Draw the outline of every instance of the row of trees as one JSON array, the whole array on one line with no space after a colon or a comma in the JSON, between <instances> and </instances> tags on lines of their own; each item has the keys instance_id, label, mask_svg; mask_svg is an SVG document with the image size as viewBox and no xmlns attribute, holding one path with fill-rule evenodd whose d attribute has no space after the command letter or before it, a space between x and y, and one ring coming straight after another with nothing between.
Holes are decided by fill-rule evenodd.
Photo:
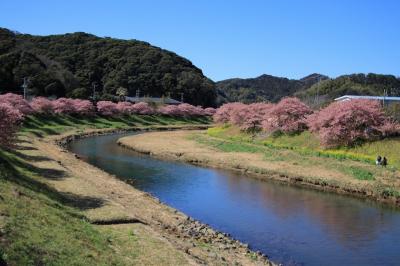
<instances>
[{"instance_id":1,"label":"row of trees","mask_svg":"<svg viewBox=\"0 0 400 266\"><path fill-rule=\"evenodd\" d=\"M205 109L188 104L184 104L169 106L154 107L144 102L133 104L129 102L120 102L116 103L109 101L99 101L95 106L91 101L87 100L66 98L60 98L56 100L52 100L42 97L37 97L29 102L24 100L22 96L10 93L0 95L0 146L5 147L11 144L15 133L18 129L19 124L23 121L24 116L35 114L46 115L65 115L88 116L93 116L97 114L104 116L113 116L137 114L140 115L148 115L159 114L179 117L210 116L215 113L215 108L207 108Z\"/></svg>"},{"instance_id":2,"label":"row of trees","mask_svg":"<svg viewBox=\"0 0 400 266\"><path fill-rule=\"evenodd\" d=\"M315 111L298 99L293 97L283 98L278 104L264 103L259 103L246 105L242 103L230 103L224 105L217 110L214 116L214 121L218 123L228 123L239 127L244 131L256 132L263 131L272 134L280 133L289 134L296 134L308 130L318 135L322 145L326 147L345 146L349 146L364 141L374 140L386 137L400 134L400 125L388 116L386 115L379 102L366 100L356 100L340 102L334 102L321 110Z\"/></svg>"}]
</instances>

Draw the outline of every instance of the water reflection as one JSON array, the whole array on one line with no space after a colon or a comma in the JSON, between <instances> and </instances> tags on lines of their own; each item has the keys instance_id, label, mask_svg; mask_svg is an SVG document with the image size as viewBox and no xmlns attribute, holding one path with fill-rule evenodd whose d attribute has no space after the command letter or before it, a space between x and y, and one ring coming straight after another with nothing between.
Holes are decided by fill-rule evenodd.
<instances>
[{"instance_id":1,"label":"water reflection","mask_svg":"<svg viewBox=\"0 0 400 266\"><path fill-rule=\"evenodd\" d=\"M230 233L235 237L268 254L273 260L290 264L323 265L337 264L350 265L396 265L400 259L400 249L398 243L400 239L400 212L353 198L309 190L271 182L263 182L229 172L202 168L178 163L156 160L133 152L117 146L115 142L120 136L105 136L82 140L70 146L73 151L84 156L89 162L121 177L134 179L134 185L138 188L151 193L170 205L220 230Z\"/></svg>"}]
</instances>

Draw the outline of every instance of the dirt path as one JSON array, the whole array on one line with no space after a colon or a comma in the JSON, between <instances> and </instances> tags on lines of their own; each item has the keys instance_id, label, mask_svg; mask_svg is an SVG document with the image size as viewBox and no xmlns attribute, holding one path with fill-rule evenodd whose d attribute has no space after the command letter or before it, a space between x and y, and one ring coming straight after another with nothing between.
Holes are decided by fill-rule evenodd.
<instances>
[{"instance_id":1,"label":"dirt path","mask_svg":"<svg viewBox=\"0 0 400 266\"><path fill-rule=\"evenodd\" d=\"M23 151L27 158L42 158L42 160L33 160L32 164L43 170L43 177L41 181L49 184L57 190L68 196L75 201L76 206L82 209L85 215L95 224L107 224L105 225L95 225L101 230L111 230L115 233L120 235L123 245L116 246L115 250L121 253L133 251L135 247L140 249L138 257L132 264L137 263L143 265L194 265L198 264L219 265L267 265L271 263L260 254L254 254L244 245L198 222L170 207L163 204L148 194L138 190L109 174L80 160L77 156L68 152L58 144L77 136L75 131L61 136L52 137L27 139L25 145L31 148ZM129 230L134 230L138 236L138 245L134 246L129 240ZM95 135L104 131L91 131L78 133L82 135Z\"/></svg>"},{"instance_id":2,"label":"dirt path","mask_svg":"<svg viewBox=\"0 0 400 266\"><path fill-rule=\"evenodd\" d=\"M181 161L211 167L236 170L261 179L272 179L315 188L322 190L333 191L338 193L349 194L362 197L368 197L400 206L400 200L395 198L381 196L374 185L378 184L395 184L392 182L399 182L398 178L393 178L393 174L388 171L381 171L381 175L376 177L377 182L370 182L366 180L360 180L356 179L351 175L331 166L330 164L342 164L333 158L324 158L316 157L303 159L300 155L293 160L273 160L266 158L263 153L237 152L225 152L211 146L205 144L201 144L189 137L195 134L204 133L201 131L175 131L173 132L155 132L120 138L117 142L121 145L139 152L151 155L160 158ZM367 167L359 162L347 161L346 165L357 167Z\"/></svg>"}]
</instances>

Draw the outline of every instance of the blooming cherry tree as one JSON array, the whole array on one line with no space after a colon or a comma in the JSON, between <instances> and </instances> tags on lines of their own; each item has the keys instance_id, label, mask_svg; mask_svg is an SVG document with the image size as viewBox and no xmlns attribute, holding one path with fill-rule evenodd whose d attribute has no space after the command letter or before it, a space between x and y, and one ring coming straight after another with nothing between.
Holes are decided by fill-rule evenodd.
<instances>
[{"instance_id":1,"label":"blooming cherry tree","mask_svg":"<svg viewBox=\"0 0 400 266\"><path fill-rule=\"evenodd\" d=\"M273 133L274 132L281 132L287 134L298 133L304 131L307 127L307 116L311 114L312 112L311 108L302 102L297 98L292 97L288 97L283 99L277 104L270 109L263 122L262 121L262 126L265 131Z\"/></svg>"},{"instance_id":2,"label":"blooming cherry tree","mask_svg":"<svg viewBox=\"0 0 400 266\"><path fill-rule=\"evenodd\" d=\"M17 109L7 103L2 103L1 101L0 106L0 146L4 148L5 147L11 147L16 133L18 129L18 127L23 118L23 114Z\"/></svg>"},{"instance_id":3,"label":"blooming cherry tree","mask_svg":"<svg viewBox=\"0 0 400 266\"><path fill-rule=\"evenodd\" d=\"M18 110L24 115L27 115L33 113L33 110L27 101L20 95L15 94L11 93L7 93L7 94L0 95L0 103L5 103L9 104Z\"/></svg>"},{"instance_id":4,"label":"blooming cherry tree","mask_svg":"<svg viewBox=\"0 0 400 266\"><path fill-rule=\"evenodd\" d=\"M365 100L361 99L351 100L352 101L335 102L323 109L308 118L308 124L311 131L318 134L321 142L325 147L344 146L349 146L361 141L372 140L382 137L398 134L400 130L398 123L391 121L385 114L378 101Z\"/></svg>"},{"instance_id":5,"label":"blooming cherry tree","mask_svg":"<svg viewBox=\"0 0 400 266\"><path fill-rule=\"evenodd\" d=\"M54 113L54 106L52 101L46 98L42 97L35 97L30 103L30 105L34 111L35 113L42 114L50 114Z\"/></svg>"},{"instance_id":6,"label":"blooming cherry tree","mask_svg":"<svg viewBox=\"0 0 400 266\"><path fill-rule=\"evenodd\" d=\"M114 103L110 101L99 101L97 104L97 109L100 114L106 116L111 116L115 115L119 113L117 108L117 104Z\"/></svg>"}]
</instances>

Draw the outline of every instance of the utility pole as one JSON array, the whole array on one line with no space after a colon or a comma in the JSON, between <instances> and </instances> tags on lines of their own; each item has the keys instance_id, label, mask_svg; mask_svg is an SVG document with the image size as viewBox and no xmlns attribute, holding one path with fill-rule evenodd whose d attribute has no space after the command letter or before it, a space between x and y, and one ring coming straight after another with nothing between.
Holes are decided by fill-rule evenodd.
<instances>
[{"instance_id":1,"label":"utility pole","mask_svg":"<svg viewBox=\"0 0 400 266\"><path fill-rule=\"evenodd\" d=\"M139 98L140 96L140 89L136 90L136 98Z\"/></svg>"},{"instance_id":2,"label":"utility pole","mask_svg":"<svg viewBox=\"0 0 400 266\"><path fill-rule=\"evenodd\" d=\"M184 93L180 93L181 97L181 103L184 103Z\"/></svg>"},{"instance_id":3,"label":"utility pole","mask_svg":"<svg viewBox=\"0 0 400 266\"><path fill-rule=\"evenodd\" d=\"M319 95L320 83L321 77L318 77L317 88L316 103L317 107L319 104Z\"/></svg>"},{"instance_id":4,"label":"utility pole","mask_svg":"<svg viewBox=\"0 0 400 266\"><path fill-rule=\"evenodd\" d=\"M23 89L23 96L26 101L28 86L28 79L29 78L25 77L23 79L24 82L22 86L21 86Z\"/></svg>"},{"instance_id":5,"label":"utility pole","mask_svg":"<svg viewBox=\"0 0 400 266\"><path fill-rule=\"evenodd\" d=\"M383 102L383 106L385 106L385 99L387 95L387 89L384 89Z\"/></svg>"},{"instance_id":6,"label":"utility pole","mask_svg":"<svg viewBox=\"0 0 400 266\"><path fill-rule=\"evenodd\" d=\"M94 103L96 100L96 89L97 85L94 81L92 84L93 92L93 94L92 99Z\"/></svg>"}]
</instances>

